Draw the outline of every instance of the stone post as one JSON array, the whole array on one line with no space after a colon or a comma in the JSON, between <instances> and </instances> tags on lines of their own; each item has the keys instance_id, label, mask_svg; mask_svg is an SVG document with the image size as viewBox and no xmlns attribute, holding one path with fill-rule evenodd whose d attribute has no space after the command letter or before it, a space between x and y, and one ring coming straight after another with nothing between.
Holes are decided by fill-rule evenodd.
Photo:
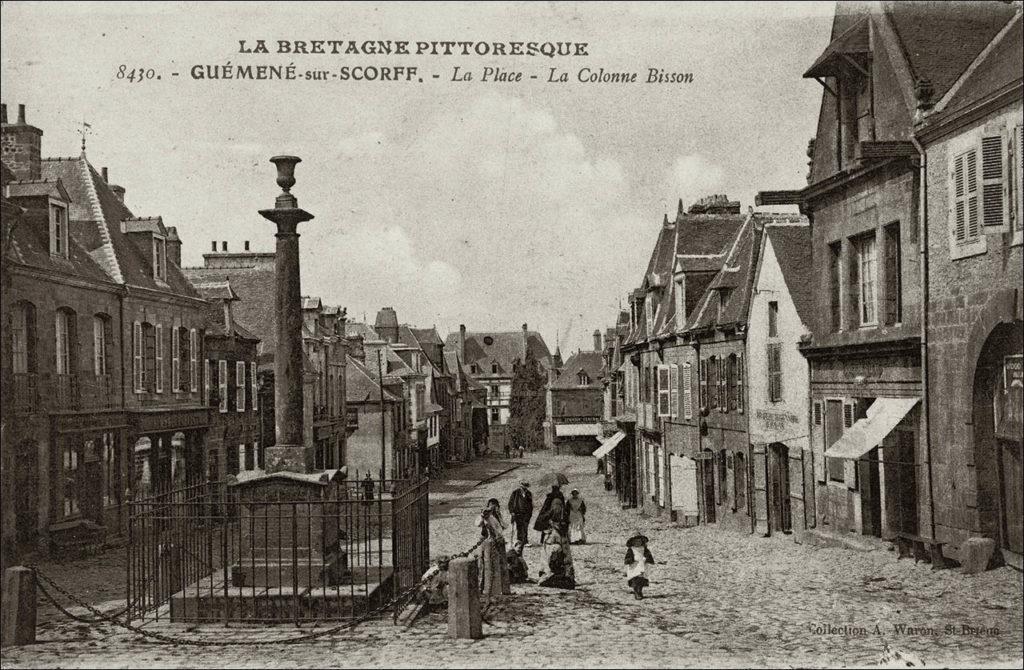
<instances>
[{"instance_id":1,"label":"stone post","mask_svg":"<svg viewBox=\"0 0 1024 670\"><path fill-rule=\"evenodd\" d=\"M20 566L5 569L3 574L2 589L2 611L0 611L0 631L2 631L2 647L32 644L36 642L36 584L34 575L31 569Z\"/></svg>"},{"instance_id":2,"label":"stone post","mask_svg":"<svg viewBox=\"0 0 1024 670\"><path fill-rule=\"evenodd\" d=\"M270 159L278 169L277 183L284 190L276 199L274 209L259 210L260 215L277 225L276 239L275 276L276 292L275 305L277 313L275 363L275 446L267 449L265 459L268 472L287 471L306 473L313 469L313 451L305 446L303 431L303 352L299 249L297 224L314 219L312 214L298 208L297 199L289 191L295 183L294 172L296 164L302 160L294 156L276 156Z\"/></svg>"},{"instance_id":3,"label":"stone post","mask_svg":"<svg viewBox=\"0 0 1024 670\"><path fill-rule=\"evenodd\" d=\"M459 558L451 561L449 565L448 603L448 634L451 638L474 639L482 639L482 618L479 598L477 565L475 558Z\"/></svg>"}]
</instances>

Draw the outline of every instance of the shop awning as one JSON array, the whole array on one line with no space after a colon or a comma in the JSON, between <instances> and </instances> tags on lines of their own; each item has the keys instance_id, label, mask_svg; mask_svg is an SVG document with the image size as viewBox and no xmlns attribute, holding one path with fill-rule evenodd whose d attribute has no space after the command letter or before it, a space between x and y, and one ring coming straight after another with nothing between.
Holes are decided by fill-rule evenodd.
<instances>
[{"instance_id":1,"label":"shop awning","mask_svg":"<svg viewBox=\"0 0 1024 670\"><path fill-rule=\"evenodd\" d=\"M888 398L880 397L868 408L866 417L857 421L825 452L825 456L834 458L857 459L881 443L882 441L918 402L921 398Z\"/></svg>"},{"instance_id":2,"label":"shop awning","mask_svg":"<svg viewBox=\"0 0 1024 670\"><path fill-rule=\"evenodd\" d=\"M594 451L592 455L596 458L602 458L612 451L621 441L625 436L625 432L619 431L604 441L600 447Z\"/></svg>"}]
</instances>

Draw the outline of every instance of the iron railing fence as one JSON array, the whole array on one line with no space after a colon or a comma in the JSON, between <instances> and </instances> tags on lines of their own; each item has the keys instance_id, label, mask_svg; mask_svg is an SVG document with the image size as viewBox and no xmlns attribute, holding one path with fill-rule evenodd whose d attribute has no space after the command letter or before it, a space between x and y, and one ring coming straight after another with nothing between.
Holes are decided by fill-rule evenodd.
<instances>
[{"instance_id":1,"label":"iron railing fence","mask_svg":"<svg viewBox=\"0 0 1024 670\"><path fill-rule=\"evenodd\" d=\"M130 618L206 623L236 621L271 623L353 619L380 607L419 579L429 565L428 480L372 480L374 494L368 497L366 481L345 480L312 486L283 477L258 487L215 482L198 483L129 502L129 531L127 585Z\"/></svg>"}]
</instances>

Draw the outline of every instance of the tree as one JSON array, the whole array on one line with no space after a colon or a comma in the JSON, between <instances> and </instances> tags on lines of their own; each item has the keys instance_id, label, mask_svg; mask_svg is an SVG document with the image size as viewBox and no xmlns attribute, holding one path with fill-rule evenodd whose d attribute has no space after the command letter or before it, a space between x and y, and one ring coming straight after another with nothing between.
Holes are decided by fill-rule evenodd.
<instances>
[{"instance_id":1,"label":"tree","mask_svg":"<svg viewBox=\"0 0 1024 670\"><path fill-rule=\"evenodd\" d=\"M543 432L543 423L546 411L546 401L545 396L546 376L541 366L529 349L523 362L516 360L513 365L513 375L510 402L510 414L508 422L508 438L514 446L522 445L531 450L540 448L544 445Z\"/></svg>"}]
</instances>

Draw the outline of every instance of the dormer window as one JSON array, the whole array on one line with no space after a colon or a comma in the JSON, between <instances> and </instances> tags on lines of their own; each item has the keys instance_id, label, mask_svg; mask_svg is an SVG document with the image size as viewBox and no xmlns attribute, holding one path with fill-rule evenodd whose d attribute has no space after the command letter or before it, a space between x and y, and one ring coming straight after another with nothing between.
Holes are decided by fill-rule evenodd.
<instances>
[{"instance_id":1,"label":"dormer window","mask_svg":"<svg viewBox=\"0 0 1024 670\"><path fill-rule=\"evenodd\" d=\"M727 288L722 288L717 291L719 300L718 301L718 321L722 322L724 315L724 311L729 299L731 289Z\"/></svg>"},{"instance_id":2,"label":"dormer window","mask_svg":"<svg viewBox=\"0 0 1024 670\"><path fill-rule=\"evenodd\" d=\"M685 275L680 275L676 280L675 294L676 302L676 324L678 328L682 328L686 322L686 296Z\"/></svg>"},{"instance_id":3,"label":"dormer window","mask_svg":"<svg viewBox=\"0 0 1024 670\"><path fill-rule=\"evenodd\" d=\"M165 282L167 278L166 251L166 241L163 237L153 237L153 264L154 278Z\"/></svg>"},{"instance_id":4,"label":"dormer window","mask_svg":"<svg viewBox=\"0 0 1024 670\"><path fill-rule=\"evenodd\" d=\"M493 363L492 362L491 369L492 374L498 374L499 372L499 368L497 363Z\"/></svg>"},{"instance_id":5,"label":"dormer window","mask_svg":"<svg viewBox=\"0 0 1024 670\"><path fill-rule=\"evenodd\" d=\"M645 297L644 308L647 334L649 337L652 333L653 327L653 319L654 317L652 305L652 294L648 293Z\"/></svg>"},{"instance_id":6,"label":"dormer window","mask_svg":"<svg viewBox=\"0 0 1024 670\"><path fill-rule=\"evenodd\" d=\"M579 386L584 386L589 385L591 380L588 375L585 371L580 371L577 378Z\"/></svg>"},{"instance_id":7,"label":"dormer window","mask_svg":"<svg viewBox=\"0 0 1024 670\"><path fill-rule=\"evenodd\" d=\"M51 203L50 210L50 253L53 255L68 258L69 254L68 225L67 210L64 206Z\"/></svg>"}]
</instances>

